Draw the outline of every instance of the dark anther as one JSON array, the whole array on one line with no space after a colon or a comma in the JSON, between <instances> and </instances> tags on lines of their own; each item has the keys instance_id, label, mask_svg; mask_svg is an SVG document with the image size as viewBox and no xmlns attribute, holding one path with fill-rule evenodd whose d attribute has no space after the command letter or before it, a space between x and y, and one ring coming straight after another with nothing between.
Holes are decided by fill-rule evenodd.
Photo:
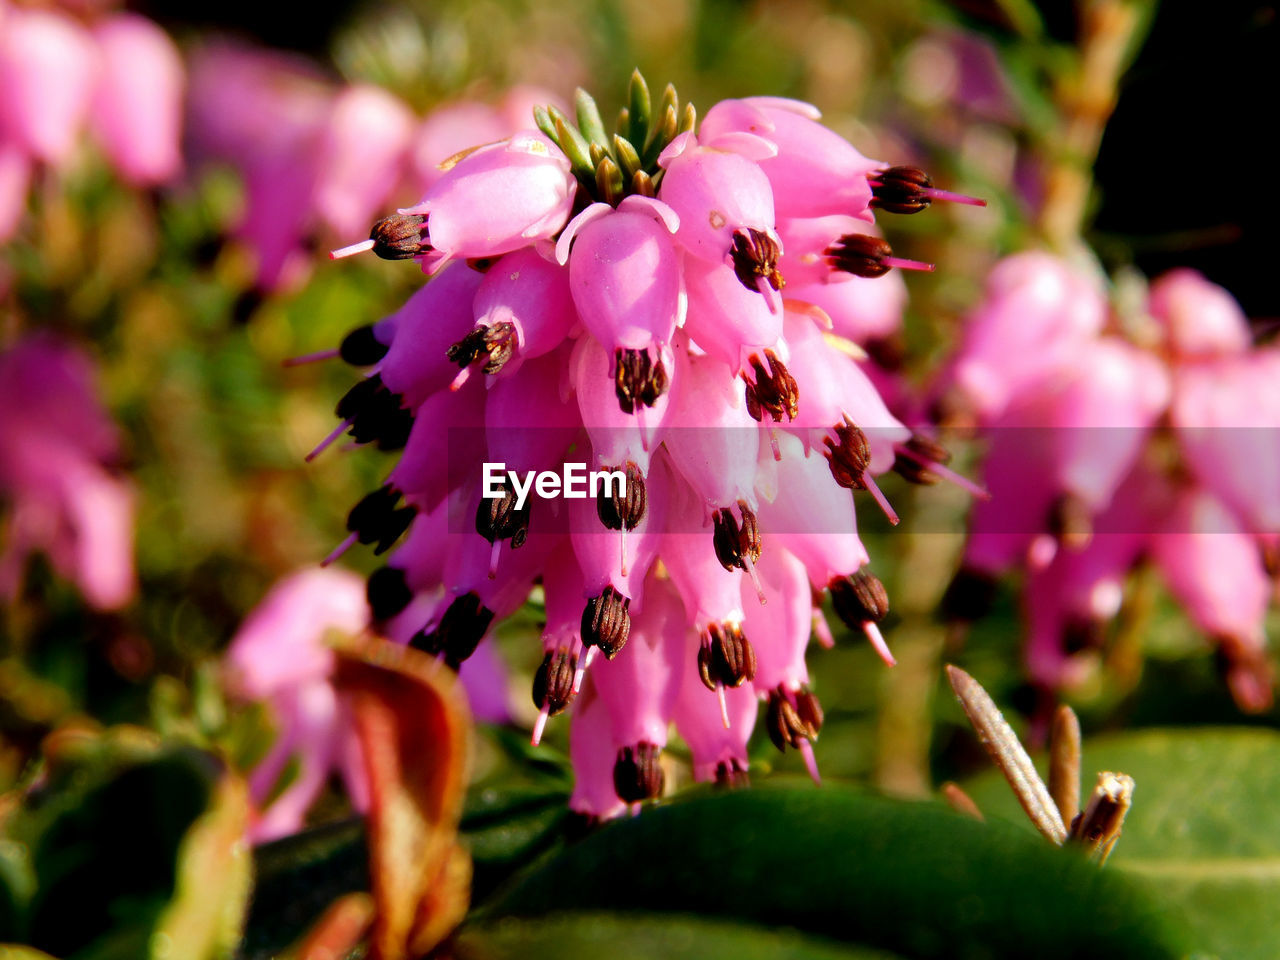
<instances>
[{"instance_id":1,"label":"dark anther","mask_svg":"<svg viewBox=\"0 0 1280 960\"><path fill-rule=\"evenodd\" d=\"M638 525L645 515L647 507L647 490L645 478L634 462L628 461L624 471L626 478L624 488L620 493L616 489L616 485L607 485L608 493L602 491L596 500L597 514L602 523L606 528L614 530L632 530Z\"/></svg>"},{"instance_id":2,"label":"dark anther","mask_svg":"<svg viewBox=\"0 0 1280 960\"><path fill-rule=\"evenodd\" d=\"M889 271L890 265L883 260L894 255L889 244L881 238L864 234L854 233L842 236L828 247L825 252L827 263L832 269L852 274L859 277L872 278L880 277Z\"/></svg>"},{"instance_id":3,"label":"dark anther","mask_svg":"<svg viewBox=\"0 0 1280 960\"><path fill-rule=\"evenodd\" d=\"M920 433L915 433L904 445L906 452L897 451L892 469L911 483L923 485L931 485L937 483L940 479L937 474L930 471L929 466L933 464L947 464L951 458L950 452L939 443Z\"/></svg>"},{"instance_id":4,"label":"dark anther","mask_svg":"<svg viewBox=\"0 0 1280 960\"><path fill-rule=\"evenodd\" d=\"M870 454L866 434L845 415L843 423L834 427L837 439L833 441L830 437L823 438L826 449L824 455L828 461L832 475L840 486L851 489L866 489L864 474L870 463Z\"/></svg>"},{"instance_id":5,"label":"dark anther","mask_svg":"<svg viewBox=\"0 0 1280 960\"><path fill-rule=\"evenodd\" d=\"M807 731L808 740L816 740L824 721L824 713L818 698L805 687L795 693L795 709L797 715Z\"/></svg>"},{"instance_id":6,"label":"dark anther","mask_svg":"<svg viewBox=\"0 0 1280 960\"><path fill-rule=\"evenodd\" d=\"M535 674L532 690L532 698L535 706L540 710L545 708L550 716L555 716L564 711L574 698L573 682L578 663L578 656L562 646L553 651L546 653L540 666Z\"/></svg>"},{"instance_id":7,"label":"dark anther","mask_svg":"<svg viewBox=\"0 0 1280 960\"><path fill-rule=\"evenodd\" d=\"M666 391L668 386L667 372L660 357L655 364L646 350L618 349L615 353L615 391L622 411L629 414L634 413L636 406L653 406Z\"/></svg>"},{"instance_id":8,"label":"dark anther","mask_svg":"<svg viewBox=\"0 0 1280 960\"><path fill-rule=\"evenodd\" d=\"M697 663L700 678L707 688L714 691L718 685L735 688L755 677L757 661L754 649L737 624L722 624L713 623L708 626L703 645L699 649Z\"/></svg>"},{"instance_id":9,"label":"dark anther","mask_svg":"<svg viewBox=\"0 0 1280 960\"><path fill-rule=\"evenodd\" d=\"M605 588L601 595L587 600L581 620L581 635L585 646L598 646L608 659L614 658L626 642L630 630L629 598L621 594L610 585Z\"/></svg>"},{"instance_id":10,"label":"dark anther","mask_svg":"<svg viewBox=\"0 0 1280 960\"><path fill-rule=\"evenodd\" d=\"M443 615L436 630L438 648L444 655L445 662L455 670L473 653L494 619L495 613L483 605L478 595L472 591L455 598Z\"/></svg>"},{"instance_id":11,"label":"dark anther","mask_svg":"<svg viewBox=\"0 0 1280 960\"><path fill-rule=\"evenodd\" d=\"M395 616L406 608L413 598L413 594L407 584L404 570L394 567L384 566L372 572L367 581L366 595L374 621L385 621Z\"/></svg>"},{"instance_id":12,"label":"dark anther","mask_svg":"<svg viewBox=\"0 0 1280 960\"><path fill-rule=\"evenodd\" d=\"M443 639L438 630L428 630L424 627L416 632L411 638L408 645L412 648L425 653L433 657L437 656L443 651Z\"/></svg>"},{"instance_id":13,"label":"dark anther","mask_svg":"<svg viewBox=\"0 0 1280 960\"><path fill-rule=\"evenodd\" d=\"M388 451L403 448L413 424L413 412L403 407L402 398L385 387L379 375L375 374L355 384L338 403L335 414L341 419L351 421L350 434L357 443L375 442L380 450Z\"/></svg>"},{"instance_id":14,"label":"dark anther","mask_svg":"<svg viewBox=\"0 0 1280 960\"><path fill-rule=\"evenodd\" d=\"M373 252L380 258L390 260L399 260L410 259L428 252L432 249L427 239L427 217L422 215L408 215L396 214L377 221L371 230L370 239L374 241Z\"/></svg>"},{"instance_id":15,"label":"dark anther","mask_svg":"<svg viewBox=\"0 0 1280 960\"><path fill-rule=\"evenodd\" d=\"M462 339L449 347L446 354L448 360L465 368L485 356L483 372L487 374L497 374L512 357L518 342L518 335L513 323L504 321L490 326L482 325L475 328Z\"/></svg>"},{"instance_id":16,"label":"dark anther","mask_svg":"<svg viewBox=\"0 0 1280 960\"><path fill-rule=\"evenodd\" d=\"M746 402L748 411L755 420L761 421L766 412L774 422L794 419L798 413L798 383L772 350L765 350L765 357L769 370L759 356L754 353L749 360L755 376L754 382L746 378Z\"/></svg>"},{"instance_id":17,"label":"dark anther","mask_svg":"<svg viewBox=\"0 0 1280 960\"><path fill-rule=\"evenodd\" d=\"M1050 509L1047 525L1049 532L1061 543L1071 549L1081 549L1087 545L1092 535L1092 514L1087 504L1078 497L1068 493L1056 498Z\"/></svg>"},{"instance_id":18,"label":"dark anther","mask_svg":"<svg viewBox=\"0 0 1280 960\"><path fill-rule=\"evenodd\" d=\"M725 569L741 568L745 569L759 558L762 546L761 536L756 516L746 503L740 500L737 504L743 520L740 526L730 509L717 509L713 515L713 543L717 558Z\"/></svg>"},{"instance_id":19,"label":"dark anther","mask_svg":"<svg viewBox=\"0 0 1280 960\"><path fill-rule=\"evenodd\" d=\"M851 629L860 630L867 621L879 623L889 612L889 600L884 585L878 578L866 571L859 571L849 576L833 578L828 587L832 597L834 610L844 624Z\"/></svg>"},{"instance_id":20,"label":"dark anther","mask_svg":"<svg viewBox=\"0 0 1280 960\"><path fill-rule=\"evenodd\" d=\"M781 686L770 692L765 718L766 730L773 744L782 752L788 746L795 748L801 739L816 740L823 721L822 710L816 698L806 690L797 691L794 696L796 701L794 706Z\"/></svg>"},{"instance_id":21,"label":"dark anther","mask_svg":"<svg viewBox=\"0 0 1280 960\"><path fill-rule=\"evenodd\" d=\"M920 169L910 166L894 166L868 175L872 188L871 206L894 214L914 214L927 208L931 202L930 196L923 192L933 185L930 177Z\"/></svg>"},{"instance_id":22,"label":"dark anther","mask_svg":"<svg viewBox=\"0 0 1280 960\"><path fill-rule=\"evenodd\" d=\"M717 765L715 773L715 783L718 788L733 789L750 787L750 780L748 772L736 758L721 762Z\"/></svg>"},{"instance_id":23,"label":"dark anther","mask_svg":"<svg viewBox=\"0 0 1280 960\"><path fill-rule=\"evenodd\" d=\"M786 283L776 265L781 252L779 245L768 233L752 228L742 228L734 232L730 254L736 276L744 286L753 291L757 291L760 278L764 278L774 290L780 290Z\"/></svg>"},{"instance_id":24,"label":"dark anther","mask_svg":"<svg viewBox=\"0 0 1280 960\"><path fill-rule=\"evenodd\" d=\"M617 796L627 804L638 803L661 796L665 779L660 760L661 748L647 742L640 742L634 747L625 747L619 750L613 772L614 785Z\"/></svg>"},{"instance_id":25,"label":"dark anther","mask_svg":"<svg viewBox=\"0 0 1280 960\"><path fill-rule=\"evenodd\" d=\"M353 366L368 366L379 362L388 352L389 347L376 339L374 328L371 324L355 328L346 335L340 344L339 353L341 360Z\"/></svg>"},{"instance_id":26,"label":"dark anther","mask_svg":"<svg viewBox=\"0 0 1280 960\"><path fill-rule=\"evenodd\" d=\"M945 620L953 622L973 622L985 616L993 606L997 589L996 579L988 574L967 568L961 568L955 575L946 589L940 603L940 610Z\"/></svg>"},{"instance_id":27,"label":"dark anther","mask_svg":"<svg viewBox=\"0 0 1280 960\"><path fill-rule=\"evenodd\" d=\"M356 534L359 542L363 544L376 543L375 554L381 554L388 550L413 522L417 512L416 508L410 506L398 507L401 493L388 483L362 498L350 512L346 524L348 531Z\"/></svg>"},{"instance_id":28,"label":"dark anther","mask_svg":"<svg viewBox=\"0 0 1280 960\"><path fill-rule=\"evenodd\" d=\"M507 478L503 478L503 496L494 498L482 497L478 503L475 521L475 530L492 544L503 539L510 539L512 548L519 548L526 541L530 520L530 506L528 502L520 509L516 509L517 495L505 485Z\"/></svg>"}]
</instances>

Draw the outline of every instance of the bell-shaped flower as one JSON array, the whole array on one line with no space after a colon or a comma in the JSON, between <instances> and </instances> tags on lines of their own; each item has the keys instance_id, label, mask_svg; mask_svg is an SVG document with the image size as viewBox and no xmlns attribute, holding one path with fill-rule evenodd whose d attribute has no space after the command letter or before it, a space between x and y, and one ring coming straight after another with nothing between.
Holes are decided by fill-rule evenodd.
<instances>
[{"instance_id":1,"label":"bell-shaped flower","mask_svg":"<svg viewBox=\"0 0 1280 960\"><path fill-rule=\"evenodd\" d=\"M10 139L34 158L57 166L69 161L89 112L98 65L98 51L90 33L71 18L59 12L37 8L12 7L4 12L3 28L0 32L0 140Z\"/></svg>"},{"instance_id":2,"label":"bell-shaped flower","mask_svg":"<svg viewBox=\"0 0 1280 960\"><path fill-rule=\"evenodd\" d=\"M773 142L779 150L775 156L757 161L771 183L775 211L779 217L813 217L840 214L871 220L869 204L873 194L866 176L884 165L866 158L835 132L818 122L822 114L809 103L775 97L752 97L739 100L724 100L712 107L702 121L700 137L708 142L731 133L750 133Z\"/></svg>"},{"instance_id":3,"label":"bell-shaped flower","mask_svg":"<svg viewBox=\"0 0 1280 960\"><path fill-rule=\"evenodd\" d=\"M92 130L116 168L128 182L141 185L167 182L179 173L182 164L180 146L185 72L178 49L166 33L150 20L129 13L113 16L94 27L93 34L101 58L89 120Z\"/></svg>"},{"instance_id":4,"label":"bell-shaped flower","mask_svg":"<svg viewBox=\"0 0 1280 960\"><path fill-rule=\"evenodd\" d=\"M462 157L429 188L420 203L400 212L406 216L426 215L427 257L432 260L494 257L554 236L568 222L577 185L566 157L545 136L528 130L499 143L482 146Z\"/></svg>"}]
</instances>

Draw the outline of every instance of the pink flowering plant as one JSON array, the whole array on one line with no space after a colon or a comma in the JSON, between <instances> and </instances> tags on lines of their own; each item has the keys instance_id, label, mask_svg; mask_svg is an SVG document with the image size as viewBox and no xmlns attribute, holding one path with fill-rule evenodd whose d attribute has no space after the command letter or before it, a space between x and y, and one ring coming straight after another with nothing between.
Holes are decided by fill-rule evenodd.
<instances>
[{"instance_id":1,"label":"pink flowering plant","mask_svg":"<svg viewBox=\"0 0 1280 960\"><path fill-rule=\"evenodd\" d=\"M1280 854L1273 605L1280 545L1280 373L1266 242L1277 211L1264 177L1269 15L1132 0L867 5L438 1L310 10L280 32L254 7L149 5L145 17L108 0L0 1L0 956L67 960L574 957L1274 957L1273 863ZM653 91L632 63L680 82Z\"/></svg>"}]
</instances>

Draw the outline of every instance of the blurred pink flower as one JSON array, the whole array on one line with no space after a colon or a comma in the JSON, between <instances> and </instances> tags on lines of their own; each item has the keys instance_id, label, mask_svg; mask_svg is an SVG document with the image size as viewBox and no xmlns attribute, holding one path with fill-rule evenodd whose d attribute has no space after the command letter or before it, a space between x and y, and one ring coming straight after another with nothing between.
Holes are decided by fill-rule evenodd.
<instances>
[{"instance_id":1,"label":"blurred pink flower","mask_svg":"<svg viewBox=\"0 0 1280 960\"><path fill-rule=\"evenodd\" d=\"M1271 702L1271 673L1264 654L1263 618L1270 591L1257 536L1280 532L1280 351L1252 348L1248 323L1230 294L1191 271L1180 270L1158 279L1150 286L1147 327L1122 322L1105 334L1106 303L1094 276L1044 254L1021 254L998 265L944 382L944 395L987 427L990 446L983 473L992 498L974 506L962 572L949 590L948 604L959 612L978 584L1017 566L1025 569L1030 677L1045 687L1068 685L1078 676L1075 652L1102 643L1102 625L1118 612L1125 576L1144 556L1156 563L1174 597L1218 647L1232 693L1245 710L1265 710ZM1161 422L1171 427L1175 445L1166 444ZM1138 344L1123 338L1137 330Z\"/></svg>"},{"instance_id":2,"label":"blurred pink flower","mask_svg":"<svg viewBox=\"0 0 1280 960\"><path fill-rule=\"evenodd\" d=\"M28 556L38 551L46 554L58 574L76 583L88 602L99 609L117 609L130 601L135 590L133 560L133 493L130 485L108 470L119 454L117 431L96 397L91 364L86 355L50 336L32 336L0 354L0 493L10 504L6 542L0 552L0 595L11 599L19 589Z\"/></svg>"}]
</instances>

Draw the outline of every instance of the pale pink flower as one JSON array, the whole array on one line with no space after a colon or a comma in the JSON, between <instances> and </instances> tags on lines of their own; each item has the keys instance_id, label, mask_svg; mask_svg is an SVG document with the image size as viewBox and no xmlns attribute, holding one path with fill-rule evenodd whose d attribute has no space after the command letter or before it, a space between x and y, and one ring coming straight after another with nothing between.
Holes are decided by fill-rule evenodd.
<instances>
[{"instance_id":1,"label":"pale pink flower","mask_svg":"<svg viewBox=\"0 0 1280 960\"><path fill-rule=\"evenodd\" d=\"M93 35L99 49L100 65L88 123L116 168L126 180L134 184L164 183L175 177L183 166L179 149L184 91L184 69L179 51L167 34L154 23L138 15L118 14L94 26Z\"/></svg>"}]
</instances>

